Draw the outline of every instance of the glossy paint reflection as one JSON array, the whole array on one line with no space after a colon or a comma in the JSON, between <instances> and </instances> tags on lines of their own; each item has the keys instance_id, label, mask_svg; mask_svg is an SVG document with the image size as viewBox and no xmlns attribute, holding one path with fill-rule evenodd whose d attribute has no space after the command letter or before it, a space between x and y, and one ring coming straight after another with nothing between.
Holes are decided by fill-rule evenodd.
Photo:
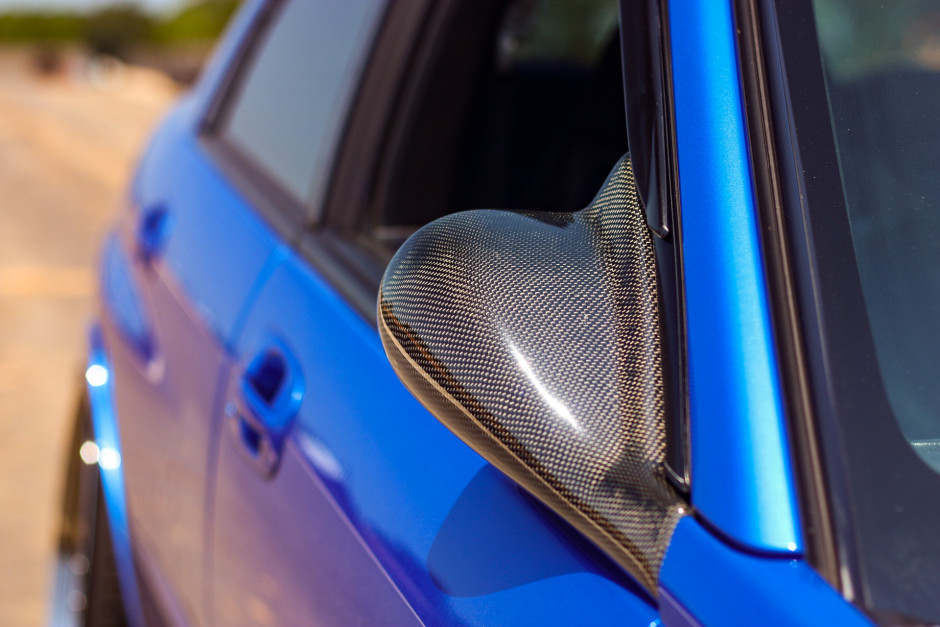
<instances>
[{"instance_id":1,"label":"glossy paint reflection","mask_svg":"<svg viewBox=\"0 0 940 627\"><path fill-rule=\"evenodd\" d=\"M490 465L482 468L464 490L439 529L427 558L428 570L436 586L446 594L459 597L469 597L492 594L553 577L583 573L590 573L609 578L639 595L644 594L636 585L576 532L530 498L519 498L521 489ZM546 516L554 523L546 526Z\"/></svg>"},{"instance_id":2,"label":"glossy paint reflection","mask_svg":"<svg viewBox=\"0 0 940 627\"><path fill-rule=\"evenodd\" d=\"M734 541L761 551L802 552L796 496L774 348L748 161L731 2L670 1L672 55L682 214L682 232L688 335L691 469L697 513Z\"/></svg>"},{"instance_id":3,"label":"glossy paint reflection","mask_svg":"<svg viewBox=\"0 0 940 627\"><path fill-rule=\"evenodd\" d=\"M93 364L86 369L85 377L88 384L93 387L100 387L106 384L109 379L109 374L107 369L103 366L99 364Z\"/></svg>"}]
</instances>

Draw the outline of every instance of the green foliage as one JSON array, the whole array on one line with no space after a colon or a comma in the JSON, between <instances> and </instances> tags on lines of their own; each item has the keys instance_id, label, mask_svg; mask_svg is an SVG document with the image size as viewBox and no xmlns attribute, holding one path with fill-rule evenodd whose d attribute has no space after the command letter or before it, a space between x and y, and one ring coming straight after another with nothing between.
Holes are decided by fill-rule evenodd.
<instances>
[{"instance_id":1,"label":"green foliage","mask_svg":"<svg viewBox=\"0 0 940 627\"><path fill-rule=\"evenodd\" d=\"M0 42L16 43L21 42L64 42L80 40L83 34L84 18L80 16L71 14L48 14L29 12L19 12L0 15Z\"/></svg>"},{"instance_id":2,"label":"green foliage","mask_svg":"<svg viewBox=\"0 0 940 627\"><path fill-rule=\"evenodd\" d=\"M236 9L238 4L237 0L204 0L187 6L171 18L156 25L154 32L154 40L160 43L169 44L214 40L222 31Z\"/></svg>"},{"instance_id":3,"label":"green foliage","mask_svg":"<svg viewBox=\"0 0 940 627\"><path fill-rule=\"evenodd\" d=\"M91 13L86 17L84 25L84 39L86 44L93 52L123 58L130 47L149 41L153 26L152 19L133 4L122 4L113 6Z\"/></svg>"},{"instance_id":4,"label":"green foliage","mask_svg":"<svg viewBox=\"0 0 940 627\"><path fill-rule=\"evenodd\" d=\"M49 12L19 10L0 15L0 43L82 43L95 52L122 56L132 48L149 45L171 45L210 42L219 36L239 4L239 0L199 0L189 4L176 13L167 17L154 16L144 12L136 5L126 2L117 3L109 7L89 13Z\"/></svg>"}]
</instances>

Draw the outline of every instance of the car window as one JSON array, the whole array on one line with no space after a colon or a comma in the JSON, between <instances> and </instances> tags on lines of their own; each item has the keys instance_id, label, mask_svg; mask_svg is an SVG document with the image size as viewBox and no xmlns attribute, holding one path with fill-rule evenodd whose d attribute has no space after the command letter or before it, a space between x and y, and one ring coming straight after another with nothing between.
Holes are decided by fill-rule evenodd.
<instances>
[{"instance_id":1,"label":"car window","mask_svg":"<svg viewBox=\"0 0 940 627\"><path fill-rule=\"evenodd\" d=\"M898 423L919 454L940 471L940 399L934 386L940 372L936 358L940 343L935 329L940 307L940 273L935 269L940 249L940 184L936 168L940 155L940 12L936 3L919 1L859 5L841 0L815 0L833 128L858 269L882 378Z\"/></svg>"},{"instance_id":2,"label":"car window","mask_svg":"<svg viewBox=\"0 0 940 627\"><path fill-rule=\"evenodd\" d=\"M424 44L430 51L424 64L413 68L411 90L396 121L371 210L360 223L358 240L386 260L411 232L427 222L453 211L478 208L572 211L587 206L614 164L627 150L618 25L618 8L615 0L518 0L456 3Z\"/></svg>"},{"instance_id":3,"label":"car window","mask_svg":"<svg viewBox=\"0 0 940 627\"><path fill-rule=\"evenodd\" d=\"M259 47L240 70L232 100L225 105L219 130L220 137L259 168L299 202L317 204L329 174L329 162L342 127L345 111L354 88L372 30L384 4L381 0L296 0L276 4L272 21Z\"/></svg>"},{"instance_id":4,"label":"car window","mask_svg":"<svg viewBox=\"0 0 940 627\"><path fill-rule=\"evenodd\" d=\"M935 522L940 514L940 418L937 318L940 313L940 275L937 271L940 193L935 167L940 157L940 65L937 54L940 31L936 1L777 0L775 7L782 58L776 61L786 74L786 102L787 142L796 140L796 156L785 142L780 163L792 182L784 189L785 215L793 236L793 266L808 370L813 400L811 440L818 438L824 473L826 506L835 526L829 540L843 589L857 593L853 601L879 624L940 624L940 597L927 593L940 585L940 544Z\"/></svg>"}]
</instances>

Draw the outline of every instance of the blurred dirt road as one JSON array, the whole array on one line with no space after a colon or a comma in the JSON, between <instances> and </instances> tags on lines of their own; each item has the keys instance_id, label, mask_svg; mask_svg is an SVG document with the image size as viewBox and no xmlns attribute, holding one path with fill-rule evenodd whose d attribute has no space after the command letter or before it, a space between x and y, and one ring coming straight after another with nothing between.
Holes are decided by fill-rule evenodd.
<instances>
[{"instance_id":1,"label":"blurred dirt road","mask_svg":"<svg viewBox=\"0 0 940 627\"><path fill-rule=\"evenodd\" d=\"M150 130L176 95L176 87L159 75L131 68L104 80L90 81L79 60L73 59L59 76L42 77L32 72L26 52L0 50L0 625L43 625L47 622L46 608L51 591L52 563L67 430L82 367L86 330L93 311L94 273L98 246L120 202L131 167Z\"/></svg>"}]
</instances>

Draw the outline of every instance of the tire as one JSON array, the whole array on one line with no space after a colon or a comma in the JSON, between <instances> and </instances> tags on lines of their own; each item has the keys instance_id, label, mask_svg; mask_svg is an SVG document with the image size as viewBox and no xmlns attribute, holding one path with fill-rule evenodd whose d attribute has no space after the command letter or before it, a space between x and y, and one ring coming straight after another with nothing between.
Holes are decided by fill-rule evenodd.
<instances>
[{"instance_id":1,"label":"tire","mask_svg":"<svg viewBox=\"0 0 940 627\"><path fill-rule=\"evenodd\" d=\"M127 625L113 551L113 546L103 493L99 468L96 463L88 464L81 459L80 451L84 442L93 441L90 410L87 398L84 394L79 404L67 456L65 490L62 504L55 587L51 624L56 626L123 627Z\"/></svg>"}]
</instances>

